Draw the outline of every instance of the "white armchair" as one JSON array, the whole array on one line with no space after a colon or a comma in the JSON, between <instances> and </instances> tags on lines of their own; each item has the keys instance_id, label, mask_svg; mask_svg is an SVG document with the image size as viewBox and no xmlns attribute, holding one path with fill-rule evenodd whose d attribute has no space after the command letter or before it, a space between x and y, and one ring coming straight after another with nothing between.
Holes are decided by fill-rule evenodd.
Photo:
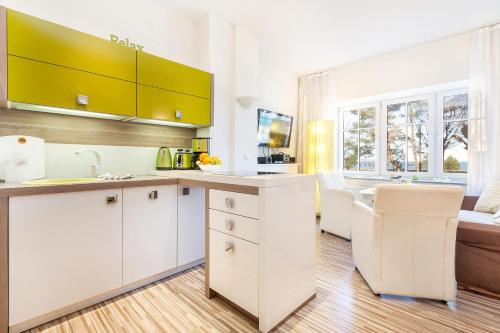
<instances>
[{"instance_id":1,"label":"white armchair","mask_svg":"<svg viewBox=\"0 0 500 333\"><path fill-rule=\"evenodd\" d=\"M322 231L326 231L347 239L351 239L351 220L353 197L353 193L350 191L345 189L345 182L342 173L338 171L315 174L318 181L320 194L320 211L321 215L320 222L320 227Z\"/></svg>"},{"instance_id":2,"label":"white armchair","mask_svg":"<svg viewBox=\"0 0 500 333\"><path fill-rule=\"evenodd\" d=\"M456 233L458 222L457 217L463 198L463 189L455 186L430 186L385 184L376 186L375 193L374 208L372 209L358 202L353 203L352 236L353 259L356 267L375 294L389 294L427 298L448 301L455 301L456 293L455 266L455 251Z\"/></svg>"}]
</instances>

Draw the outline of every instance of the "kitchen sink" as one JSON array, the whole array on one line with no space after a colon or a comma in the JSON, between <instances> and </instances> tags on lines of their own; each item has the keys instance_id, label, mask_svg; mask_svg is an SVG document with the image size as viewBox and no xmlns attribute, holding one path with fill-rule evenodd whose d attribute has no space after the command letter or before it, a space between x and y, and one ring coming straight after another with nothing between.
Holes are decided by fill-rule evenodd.
<instances>
[{"instance_id":1,"label":"kitchen sink","mask_svg":"<svg viewBox=\"0 0 500 333\"><path fill-rule=\"evenodd\" d=\"M102 179L98 178L55 178L53 179L41 179L22 182L22 184L29 185L61 185L72 184L89 183L102 181Z\"/></svg>"}]
</instances>

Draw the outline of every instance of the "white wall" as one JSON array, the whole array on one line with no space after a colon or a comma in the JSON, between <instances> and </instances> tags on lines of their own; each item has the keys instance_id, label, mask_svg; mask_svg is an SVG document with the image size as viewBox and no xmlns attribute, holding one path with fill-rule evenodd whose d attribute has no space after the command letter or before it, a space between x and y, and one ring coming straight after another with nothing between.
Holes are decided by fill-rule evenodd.
<instances>
[{"instance_id":1,"label":"white wall","mask_svg":"<svg viewBox=\"0 0 500 333\"><path fill-rule=\"evenodd\" d=\"M471 37L470 32L459 35L377 57L335 68L336 95L337 101L342 101L406 90L468 79L469 72L469 52Z\"/></svg>"},{"instance_id":2,"label":"white wall","mask_svg":"<svg viewBox=\"0 0 500 333\"><path fill-rule=\"evenodd\" d=\"M207 69L215 74L215 126L208 129L198 130L198 136L212 136L212 152L222 158L225 168L233 168L243 170L252 170L256 168L257 146L257 108L263 108L278 112L293 115L296 121L297 104L298 76L259 58L259 43L256 36L220 18L209 15L198 20L198 27L201 43L207 51L201 61ZM257 107L244 108L236 102L236 96L256 96L262 101ZM296 122L292 131L291 147L282 151L296 156Z\"/></svg>"},{"instance_id":3,"label":"white wall","mask_svg":"<svg viewBox=\"0 0 500 333\"><path fill-rule=\"evenodd\" d=\"M144 51L179 62L196 67L200 67L197 30L193 21L170 9L159 1L155 0L126 1L120 0L88 0L82 1L60 0L45 0L41 1L25 0L0 0L0 5L16 10L109 40L109 34L115 34L122 38L129 38L132 42L144 45Z\"/></svg>"},{"instance_id":4,"label":"white wall","mask_svg":"<svg viewBox=\"0 0 500 333\"><path fill-rule=\"evenodd\" d=\"M292 138L291 136L290 148L279 150L296 157L297 126L298 92L298 76L275 65L261 58L259 64L259 96L262 102L259 107L280 113L291 115L293 119ZM263 156L261 147L259 150L259 156Z\"/></svg>"},{"instance_id":5,"label":"white wall","mask_svg":"<svg viewBox=\"0 0 500 333\"><path fill-rule=\"evenodd\" d=\"M234 167L234 138L233 136L235 100L235 77L234 72L235 32L234 25L220 18L210 15L199 19L197 28L199 32L199 37L200 44L204 46L204 51L200 56L201 61L209 72L214 73L214 122L215 126L209 128L198 130L197 136L207 136L212 138L212 149L211 153L220 157L223 162L224 168L230 169Z\"/></svg>"}]
</instances>

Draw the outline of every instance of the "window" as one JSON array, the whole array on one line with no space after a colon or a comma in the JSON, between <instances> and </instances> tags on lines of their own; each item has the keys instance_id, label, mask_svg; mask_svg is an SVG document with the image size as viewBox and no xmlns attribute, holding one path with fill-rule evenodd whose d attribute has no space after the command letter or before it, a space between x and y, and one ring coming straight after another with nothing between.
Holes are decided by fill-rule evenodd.
<instances>
[{"instance_id":1,"label":"window","mask_svg":"<svg viewBox=\"0 0 500 333\"><path fill-rule=\"evenodd\" d=\"M467 88L450 91L436 91L428 95L404 97L399 99L383 100L367 105L358 105L346 107L340 110L339 122L341 129L339 136L339 160L345 172L354 173L417 175L427 177L445 176L454 177L465 177L467 172L468 128L468 99Z\"/></svg>"},{"instance_id":2,"label":"window","mask_svg":"<svg viewBox=\"0 0 500 333\"><path fill-rule=\"evenodd\" d=\"M376 108L372 106L365 106L365 107L353 109L352 108L344 110L342 115L343 123L343 169L347 171L374 171L376 160Z\"/></svg>"},{"instance_id":3,"label":"window","mask_svg":"<svg viewBox=\"0 0 500 333\"><path fill-rule=\"evenodd\" d=\"M438 102L440 107L442 124L442 144L440 158L441 156L441 171L446 174L466 174L468 165L467 161L468 147L468 95L466 91L441 94L438 95Z\"/></svg>"},{"instance_id":4,"label":"window","mask_svg":"<svg viewBox=\"0 0 500 333\"><path fill-rule=\"evenodd\" d=\"M385 172L429 172L429 154L430 142L429 131L431 115L432 99L429 97L417 98L406 99L384 103L385 128L384 133L386 133L385 149L386 155Z\"/></svg>"}]
</instances>

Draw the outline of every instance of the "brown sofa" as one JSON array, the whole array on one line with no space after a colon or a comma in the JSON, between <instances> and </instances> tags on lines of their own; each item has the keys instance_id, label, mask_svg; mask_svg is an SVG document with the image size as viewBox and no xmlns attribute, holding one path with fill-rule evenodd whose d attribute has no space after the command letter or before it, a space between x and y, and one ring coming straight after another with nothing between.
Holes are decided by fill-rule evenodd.
<instances>
[{"instance_id":1,"label":"brown sofa","mask_svg":"<svg viewBox=\"0 0 500 333\"><path fill-rule=\"evenodd\" d=\"M500 298L500 226L459 221L457 233L456 254L456 278L460 289L468 290ZM462 210L468 210L472 211L479 197L465 196L462 205Z\"/></svg>"}]
</instances>

